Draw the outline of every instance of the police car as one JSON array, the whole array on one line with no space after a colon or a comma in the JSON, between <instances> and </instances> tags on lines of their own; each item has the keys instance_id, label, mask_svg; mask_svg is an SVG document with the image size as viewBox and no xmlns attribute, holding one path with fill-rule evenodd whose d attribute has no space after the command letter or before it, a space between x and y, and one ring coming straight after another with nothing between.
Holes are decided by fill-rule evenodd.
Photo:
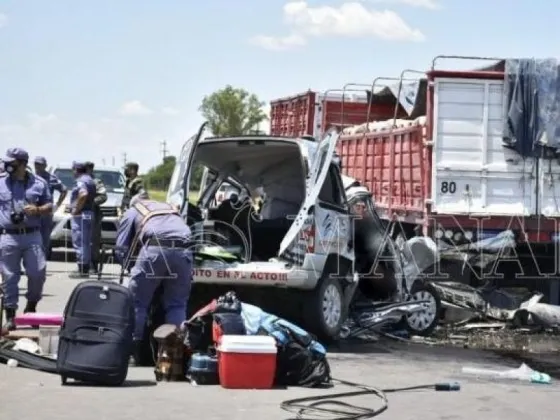
<instances>
[{"instance_id":1,"label":"police car","mask_svg":"<svg viewBox=\"0 0 560 420\"><path fill-rule=\"evenodd\" d=\"M390 258L384 258L382 263L376 264L380 256L397 251L384 242L386 227L375 214L369 193L352 179L342 176L335 152L339 135L332 131L320 142L307 138L291 138L257 135L226 138L204 137L204 126L185 143L176 164L166 200L180 209L182 215L191 228L195 245L194 283L189 307L193 308L232 289L241 299L258 305L269 311L297 322L318 336L325 339L338 337L348 314L350 304L360 286L361 277L358 266L385 266L382 282L395 287L398 269L391 266ZM254 206L252 190L258 185L268 185L273 181L298 186L300 200L294 213L267 220ZM188 202L191 171L201 164L212 178L195 204ZM359 230L368 234L366 247L357 244L353 208L357 201L346 195L351 191L372 213ZM211 207L217 192L224 183L237 189L237 193L225 200L216 208ZM433 328L438 320L434 308L428 308L424 314L430 313L429 319L419 324L418 333ZM393 287L388 287L388 301L391 297Z\"/></svg>"}]
</instances>

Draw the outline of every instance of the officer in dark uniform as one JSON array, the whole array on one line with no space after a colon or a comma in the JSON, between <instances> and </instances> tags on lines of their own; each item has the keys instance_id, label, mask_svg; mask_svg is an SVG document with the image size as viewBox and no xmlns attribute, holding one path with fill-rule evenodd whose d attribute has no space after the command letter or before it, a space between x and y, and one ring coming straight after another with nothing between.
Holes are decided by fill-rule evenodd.
<instances>
[{"instance_id":1,"label":"officer in dark uniform","mask_svg":"<svg viewBox=\"0 0 560 420\"><path fill-rule=\"evenodd\" d=\"M133 295L136 316L134 337L135 343L135 357L138 358L139 347L142 340L149 307L156 289L161 285L163 289L163 304L167 323L179 326L185 319L192 278L192 265L193 259L190 241L191 232L175 208L168 204L143 199L138 196L131 201L131 206L124 214L120 220L117 234L115 255L122 265L129 263L128 258L133 255L134 264L131 271L131 279L129 285ZM143 193L143 197L148 197Z\"/></svg>"},{"instance_id":2,"label":"officer in dark uniform","mask_svg":"<svg viewBox=\"0 0 560 420\"><path fill-rule=\"evenodd\" d=\"M57 176L47 171L47 160L43 157L39 156L34 159L35 174L42 179L47 183L52 198L55 190L59 192L58 200L56 204L53 208L53 212L62 205L67 194L67 189ZM45 252L47 254L49 253L50 245L50 237L52 229L53 219L52 214L42 217L41 235L42 235Z\"/></svg>"},{"instance_id":3,"label":"officer in dark uniform","mask_svg":"<svg viewBox=\"0 0 560 420\"><path fill-rule=\"evenodd\" d=\"M107 193L106 186L100 178L95 177L94 170L94 162L86 162L86 173L92 177L96 189L95 194L93 211L94 213L94 221L92 227L91 262L91 266L90 268L92 272L97 273L98 271L100 260L103 256L101 254L101 245L102 223L103 213L102 215L101 205L107 201Z\"/></svg>"},{"instance_id":4,"label":"officer in dark uniform","mask_svg":"<svg viewBox=\"0 0 560 420\"><path fill-rule=\"evenodd\" d=\"M94 216L93 212L95 193L95 185L92 178L87 174L85 164L81 162L73 162L74 177L77 179L75 185L71 192L70 204L70 208L72 216L71 223L72 244L75 251L78 268L76 272L70 273L69 278L85 278L89 277L90 264L91 260L91 243L92 225L94 221Z\"/></svg>"},{"instance_id":5,"label":"officer in dark uniform","mask_svg":"<svg viewBox=\"0 0 560 420\"><path fill-rule=\"evenodd\" d=\"M145 190L142 178L138 176L139 169L139 165L134 162L128 162L125 166L125 174L126 178L125 191L122 203L121 210L123 212L127 210L130 206L131 199L137 195Z\"/></svg>"}]
</instances>

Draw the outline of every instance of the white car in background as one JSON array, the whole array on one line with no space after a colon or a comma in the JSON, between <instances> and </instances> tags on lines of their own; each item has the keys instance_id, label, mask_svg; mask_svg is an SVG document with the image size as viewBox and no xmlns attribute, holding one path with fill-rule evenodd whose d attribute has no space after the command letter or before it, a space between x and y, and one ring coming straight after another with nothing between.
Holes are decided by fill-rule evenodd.
<instances>
[{"instance_id":1,"label":"white car in background","mask_svg":"<svg viewBox=\"0 0 560 420\"><path fill-rule=\"evenodd\" d=\"M125 189L125 176L121 169L117 167L113 167L95 166L95 175L103 181L106 187L108 199L101 207L103 216L102 227L101 243L107 246L114 246L115 242L118 223L118 212L121 205ZM71 191L75 183L72 167L69 163L68 165L59 165L49 168L49 172L55 174L68 189L68 193L62 205L55 212L53 219L53 229L51 235L51 249L61 247L68 248L72 248L70 219L71 217L69 207ZM58 192L54 192L54 203L56 203L58 198Z\"/></svg>"}]
</instances>

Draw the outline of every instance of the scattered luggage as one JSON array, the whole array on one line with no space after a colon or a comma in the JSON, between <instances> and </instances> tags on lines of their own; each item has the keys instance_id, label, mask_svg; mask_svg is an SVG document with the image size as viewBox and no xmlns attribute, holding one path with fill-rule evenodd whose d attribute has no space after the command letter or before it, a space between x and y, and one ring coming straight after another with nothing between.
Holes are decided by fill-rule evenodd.
<instances>
[{"instance_id":1,"label":"scattered luggage","mask_svg":"<svg viewBox=\"0 0 560 420\"><path fill-rule=\"evenodd\" d=\"M231 389L269 389L276 385L314 387L329 384L331 380L325 348L310 334L296 325L268 313L256 306L240 302L232 291L212 301L179 327L169 324L162 325L155 330L152 338L157 344L157 359L154 372L157 381L181 381L187 379L200 385L217 385ZM75 287L68 300L63 316L63 322L58 335L59 339L57 361L9 347L0 348L0 362L14 358L24 367L59 374L65 386L69 379L97 385L118 386L125 381L128 371L129 359L133 352L134 311L133 298L128 288L115 283L103 281L84 281ZM32 323L52 322L56 324L54 316L38 314L39 318L29 318ZM48 328L49 347L55 348L56 332L52 326Z\"/></svg>"},{"instance_id":2,"label":"scattered luggage","mask_svg":"<svg viewBox=\"0 0 560 420\"><path fill-rule=\"evenodd\" d=\"M190 381L200 385L219 385L218 368L218 360L216 354L210 354L196 353L191 356L187 369L187 377Z\"/></svg>"},{"instance_id":3,"label":"scattered luggage","mask_svg":"<svg viewBox=\"0 0 560 420\"><path fill-rule=\"evenodd\" d=\"M121 385L125 381L128 371L129 359L133 350L133 333L135 320L133 298L129 289L121 285L109 282L92 280L79 283L70 295L64 313L64 321L60 331L57 366L63 385L70 379L93 384L113 386Z\"/></svg>"},{"instance_id":4,"label":"scattered luggage","mask_svg":"<svg viewBox=\"0 0 560 420\"><path fill-rule=\"evenodd\" d=\"M181 381L185 379L185 349L183 343L183 337L181 332L177 326L170 324L163 324L154 331L153 336L157 343L157 358L154 370L156 381Z\"/></svg>"},{"instance_id":5,"label":"scattered luggage","mask_svg":"<svg viewBox=\"0 0 560 420\"><path fill-rule=\"evenodd\" d=\"M241 313L213 313L212 334L212 338L215 345L219 344L223 335L246 335L246 330Z\"/></svg>"},{"instance_id":6,"label":"scattered luggage","mask_svg":"<svg viewBox=\"0 0 560 420\"><path fill-rule=\"evenodd\" d=\"M57 363L54 359L47 357L27 352L14 349L15 345L15 342L5 339L0 339L0 362L7 364L9 360L16 360L19 367L40 371L53 374L58 374Z\"/></svg>"},{"instance_id":7,"label":"scattered luggage","mask_svg":"<svg viewBox=\"0 0 560 420\"><path fill-rule=\"evenodd\" d=\"M318 342L306 331L296 325L278 317L270 316L261 325L260 333L264 333L274 337L278 346L278 351L275 384L285 386L320 387L331 384L330 366L327 360L325 347Z\"/></svg>"},{"instance_id":8,"label":"scattered luggage","mask_svg":"<svg viewBox=\"0 0 560 420\"><path fill-rule=\"evenodd\" d=\"M252 344L239 339L244 336L249 340L269 338L267 343L274 342L274 353L266 353L267 364L274 358L273 381L275 385L286 386L319 387L331 384L330 367L326 357L326 349L311 334L294 324L270 314L256 306L240 302L232 291L211 302L200 310L184 324L185 338L184 345L194 353L207 354L209 348L216 348L218 352L218 362L221 382L223 360L234 360L233 366L227 369L228 374L227 387L233 388L249 386L243 383L237 384L231 377L237 375L244 376L237 368L237 360L241 359L248 363L243 367L243 372L255 371L251 361L254 355L259 355L257 361L263 357ZM225 358L220 354L227 354ZM246 366L252 366L248 370Z\"/></svg>"}]
</instances>

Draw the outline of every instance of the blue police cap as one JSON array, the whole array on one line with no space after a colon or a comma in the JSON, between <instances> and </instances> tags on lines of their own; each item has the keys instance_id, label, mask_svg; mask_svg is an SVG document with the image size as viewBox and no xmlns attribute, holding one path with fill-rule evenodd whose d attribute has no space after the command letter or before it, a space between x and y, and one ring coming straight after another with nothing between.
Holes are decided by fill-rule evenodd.
<instances>
[{"instance_id":1,"label":"blue police cap","mask_svg":"<svg viewBox=\"0 0 560 420\"><path fill-rule=\"evenodd\" d=\"M85 170L86 166L85 162L78 161L74 161L72 165L72 168L75 169Z\"/></svg>"},{"instance_id":2,"label":"blue police cap","mask_svg":"<svg viewBox=\"0 0 560 420\"><path fill-rule=\"evenodd\" d=\"M36 158L35 156L34 162L35 164L46 165L47 165L47 163L46 158L41 156L37 156Z\"/></svg>"},{"instance_id":3,"label":"blue police cap","mask_svg":"<svg viewBox=\"0 0 560 420\"><path fill-rule=\"evenodd\" d=\"M28 161L29 160L29 156L27 152L23 149L21 148L11 148L7 150L6 155L2 160L6 163L15 161L16 160Z\"/></svg>"}]
</instances>

